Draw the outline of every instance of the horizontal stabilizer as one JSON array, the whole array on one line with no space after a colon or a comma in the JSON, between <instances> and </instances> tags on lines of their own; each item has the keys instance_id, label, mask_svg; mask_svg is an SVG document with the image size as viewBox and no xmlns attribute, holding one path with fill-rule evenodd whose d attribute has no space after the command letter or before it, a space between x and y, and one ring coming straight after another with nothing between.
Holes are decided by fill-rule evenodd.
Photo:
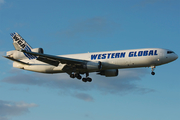
<instances>
[{"instance_id":1,"label":"horizontal stabilizer","mask_svg":"<svg viewBox=\"0 0 180 120\"><path fill-rule=\"evenodd\" d=\"M11 60L22 64L29 65L29 64L16 59L12 58L13 57L3 56L4 57Z\"/></svg>"}]
</instances>

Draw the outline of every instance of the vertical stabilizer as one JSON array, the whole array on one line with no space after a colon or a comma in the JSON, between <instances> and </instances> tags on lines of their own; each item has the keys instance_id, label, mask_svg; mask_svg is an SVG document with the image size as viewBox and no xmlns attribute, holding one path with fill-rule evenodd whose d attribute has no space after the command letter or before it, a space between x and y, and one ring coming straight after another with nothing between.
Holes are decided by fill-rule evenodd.
<instances>
[{"instance_id":1,"label":"vertical stabilizer","mask_svg":"<svg viewBox=\"0 0 180 120\"><path fill-rule=\"evenodd\" d=\"M25 50L31 52L32 48L19 34L15 32L16 33L12 33L10 34L13 40L13 44L16 50L20 51L21 50ZM30 59L35 59L38 57L25 53L24 54L25 56Z\"/></svg>"}]
</instances>

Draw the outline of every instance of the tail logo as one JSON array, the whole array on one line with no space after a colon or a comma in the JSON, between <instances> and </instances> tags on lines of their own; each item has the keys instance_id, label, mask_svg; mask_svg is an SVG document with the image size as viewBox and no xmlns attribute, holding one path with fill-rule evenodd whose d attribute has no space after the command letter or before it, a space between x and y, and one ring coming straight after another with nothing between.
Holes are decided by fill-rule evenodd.
<instances>
[{"instance_id":1,"label":"tail logo","mask_svg":"<svg viewBox=\"0 0 180 120\"><path fill-rule=\"evenodd\" d=\"M17 33L12 33L10 34L14 42L15 43L16 43L19 48L27 51L31 52L31 48L32 49L22 37ZM30 59L36 59L37 57L36 56L25 53L24 54L25 56Z\"/></svg>"},{"instance_id":2,"label":"tail logo","mask_svg":"<svg viewBox=\"0 0 180 120\"><path fill-rule=\"evenodd\" d=\"M24 49L26 45L25 44L24 39L19 36L15 34L14 35L13 37L12 35L14 42L15 42L22 48Z\"/></svg>"}]
</instances>

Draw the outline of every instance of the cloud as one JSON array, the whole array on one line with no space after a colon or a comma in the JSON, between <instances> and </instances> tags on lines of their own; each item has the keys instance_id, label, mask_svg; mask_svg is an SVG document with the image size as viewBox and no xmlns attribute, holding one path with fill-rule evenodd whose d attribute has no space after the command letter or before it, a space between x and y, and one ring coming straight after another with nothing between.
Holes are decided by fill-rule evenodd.
<instances>
[{"instance_id":1,"label":"cloud","mask_svg":"<svg viewBox=\"0 0 180 120\"><path fill-rule=\"evenodd\" d=\"M79 99L90 102L94 101L94 100L92 96L85 93L75 93L71 96L73 96Z\"/></svg>"},{"instance_id":2,"label":"cloud","mask_svg":"<svg viewBox=\"0 0 180 120\"><path fill-rule=\"evenodd\" d=\"M0 4L3 4L5 1L4 0L0 0Z\"/></svg>"},{"instance_id":3,"label":"cloud","mask_svg":"<svg viewBox=\"0 0 180 120\"><path fill-rule=\"evenodd\" d=\"M19 88L13 87L8 90L17 91L22 91L29 92L29 88Z\"/></svg>"},{"instance_id":4,"label":"cloud","mask_svg":"<svg viewBox=\"0 0 180 120\"><path fill-rule=\"evenodd\" d=\"M0 120L7 120L13 116L18 116L29 112L29 108L33 107L37 107L37 105L33 103L27 104L29 103L22 102L18 102L6 101L0 100Z\"/></svg>"},{"instance_id":5,"label":"cloud","mask_svg":"<svg viewBox=\"0 0 180 120\"><path fill-rule=\"evenodd\" d=\"M0 0L0 8L1 10L1 5L5 3L5 1L4 0Z\"/></svg>"},{"instance_id":6,"label":"cloud","mask_svg":"<svg viewBox=\"0 0 180 120\"><path fill-rule=\"evenodd\" d=\"M155 91L153 89L145 88L141 86L138 85L138 81L142 80L143 76L144 76L148 73L147 69L122 69L124 70L119 70L119 76L115 77L107 77L101 76L94 74L90 74L90 75L93 79L93 80L90 84L89 82L85 83L80 80L75 79L71 79L68 75L63 73L59 74L51 74L33 73L29 74L21 72L22 71L16 72L15 72L13 76L9 76L0 81L3 82L14 84L15 84L36 85L60 90L59 95L70 95L79 99L86 101L94 101L93 97L85 92L92 91L90 90L95 90L99 91L102 95L111 94L124 95L129 93L133 93L144 94Z\"/></svg>"}]
</instances>

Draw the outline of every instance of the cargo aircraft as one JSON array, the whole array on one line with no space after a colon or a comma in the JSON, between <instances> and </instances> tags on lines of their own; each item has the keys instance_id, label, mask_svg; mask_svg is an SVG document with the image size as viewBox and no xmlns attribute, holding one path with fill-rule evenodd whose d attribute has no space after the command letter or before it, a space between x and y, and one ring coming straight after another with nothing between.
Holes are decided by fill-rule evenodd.
<instances>
[{"instance_id":1,"label":"cargo aircraft","mask_svg":"<svg viewBox=\"0 0 180 120\"><path fill-rule=\"evenodd\" d=\"M93 80L89 77L89 73L93 72L97 72L97 74L108 77L118 76L118 69L130 68L145 67L151 67L152 71L151 74L155 76L154 68L157 66L165 64L173 61L177 59L178 57L179 56L172 51L167 49L155 48L134 49L128 50L109 51L103 52L86 53L80 54L63 55L59 55L55 56L55 55L44 54L43 49L41 48L33 48L17 33L11 33L11 36L13 40L13 44L15 48L16 49L12 51L8 51L4 57L9 59L13 61L13 67L31 71L43 73L67 73L72 78L76 78L83 81L84 82L90 82ZM82 75L85 74L85 76L86 77L82 78Z\"/></svg>"}]
</instances>

